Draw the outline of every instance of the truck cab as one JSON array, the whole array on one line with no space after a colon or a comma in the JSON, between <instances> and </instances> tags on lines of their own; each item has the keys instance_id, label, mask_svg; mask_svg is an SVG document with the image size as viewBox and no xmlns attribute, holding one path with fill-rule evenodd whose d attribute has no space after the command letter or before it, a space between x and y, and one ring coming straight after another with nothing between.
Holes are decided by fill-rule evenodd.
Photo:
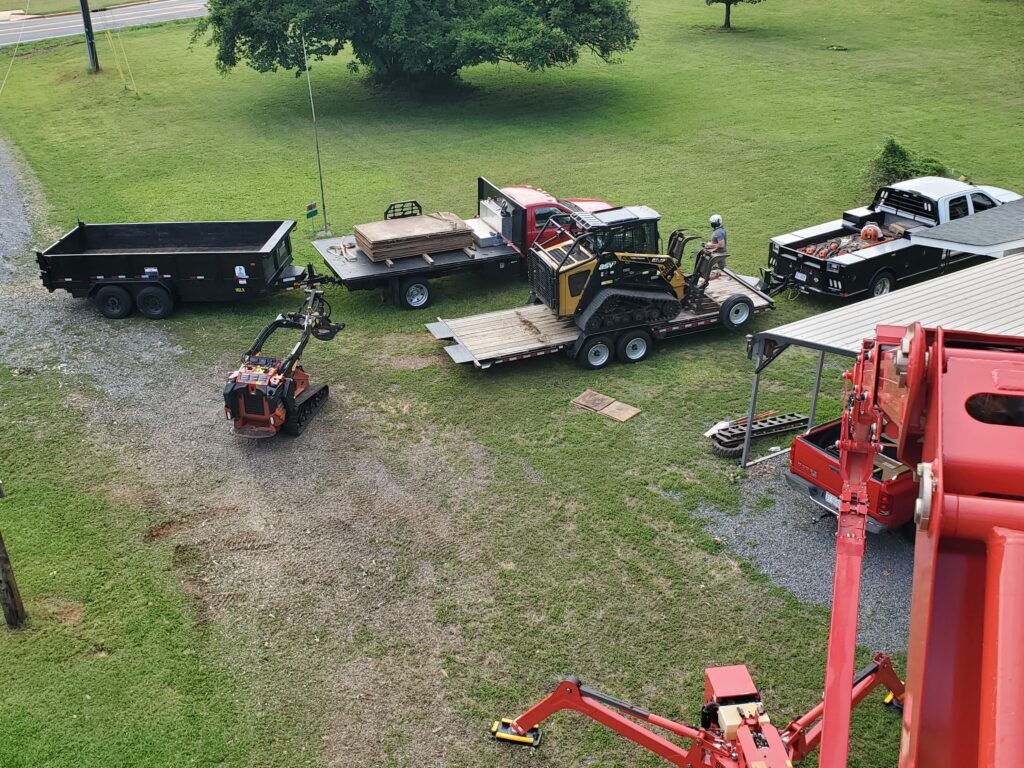
<instances>
[{"instance_id":1,"label":"truck cab","mask_svg":"<svg viewBox=\"0 0 1024 768\"><path fill-rule=\"evenodd\" d=\"M941 177L923 177L881 187L870 205L845 211L842 218L773 238L771 242L767 269L762 269L762 287L771 294L791 287L801 292L835 297L876 296L885 294L902 284L929 278L968 264L976 258L970 254L925 246L914 241L914 235L937 225L993 208L1021 197L1012 191L990 186L977 186Z\"/></svg>"}]
</instances>

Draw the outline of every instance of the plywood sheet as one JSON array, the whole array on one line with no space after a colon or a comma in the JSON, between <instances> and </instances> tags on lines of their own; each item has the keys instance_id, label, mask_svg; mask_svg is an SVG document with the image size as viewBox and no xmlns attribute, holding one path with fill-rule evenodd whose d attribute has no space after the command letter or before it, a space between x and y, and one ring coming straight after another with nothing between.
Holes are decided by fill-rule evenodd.
<instances>
[{"instance_id":1,"label":"plywood sheet","mask_svg":"<svg viewBox=\"0 0 1024 768\"><path fill-rule=\"evenodd\" d=\"M611 397L588 388L583 393L572 400L573 404L621 423L627 421L640 413L641 409L618 401Z\"/></svg>"},{"instance_id":2,"label":"plywood sheet","mask_svg":"<svg viewBox=\"0 0 1024 768\"><path fill-rule=\"evenodd\" d=\"M360 250L372 261L376 262L407 257L473 247L473 230L458 215L447 212L437 212L429 214L392 219L357 225L354 229L355 240Z\"/></svg>"}]
</instances>

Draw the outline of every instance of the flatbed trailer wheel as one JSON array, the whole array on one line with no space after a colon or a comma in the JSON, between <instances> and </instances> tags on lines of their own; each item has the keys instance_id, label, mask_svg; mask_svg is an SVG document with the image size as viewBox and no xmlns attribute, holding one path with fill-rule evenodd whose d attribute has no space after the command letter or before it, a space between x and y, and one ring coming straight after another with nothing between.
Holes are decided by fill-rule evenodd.
<instances>
[{"instance_id":1,"label":"flatbed trailer wheel","mask_svg":"<svg viewBox=\"0 0 1024 768\"><path fill-rule=\"evenodd\" d=\"M601 335L593 337L584 342L577 355L577 359L582 367L592 370L597 370L605 367L611 362L613 355L613 343L610 337Z\"/></svg>"},{"instance_id":2,"label":"flatbed trailer wheel","mask_svg":"<svg viewBox=\"0 0 1024 768\"><path fill-rule=\"evenodd\" d=\"M100 288L95 295L94 302L101 314L108 318L115 319L122 319L130 315L133 309L134 303L130 294L125 288L115 285L107 285Z\"/></svg>"},{"instance_id":3,"label":"flatbed trailer wheel","mask_svg":"<svg viewBox=\"0 0 1024 768\"><path fill-rule=\"evenodd\" d=\"M408 278L398 283L397 304L404 309L420 309L428 306L431 299L430 286L429 281L424 278Z\"/></svg>"},{"instance_id":4,"label":"flatbed trailer wheel","mask_svg":"<svg viewBox=\"0 0 1024 768\"><path fill-rule=\"evenodd\" d=\"M720 310L720 320L723 325L731 330L739 328L748 322L753 313L753 303L747 296L741 295L735 295L730 297L725 301Z\"/></svg>"},{"instance_id":5,"label":"flatbed trailer wheel","mask_svg":"<svg viewBox=\"0 0 1024 768\"><path fill-rule=\"evenodd\" d=\"M619 361L625 363L636 363L646 359L650 352L653 343L650 334L643 330L632 330L624 332L620 335L616 344L616 355Z\"/></svg>"},{"instance_id":6,"label":"flatbed trailer wheel","mask_svg":"<svg viewBox=\"0 0 1024 768\"><path fill-rule=\"evenodd\" d=\"M163 319L170 315L174 305L173 299L167 290L159 286L147 286L140 291L136 298L136 304L141 314L150 319Z\"/></svg>"}]
</instances>

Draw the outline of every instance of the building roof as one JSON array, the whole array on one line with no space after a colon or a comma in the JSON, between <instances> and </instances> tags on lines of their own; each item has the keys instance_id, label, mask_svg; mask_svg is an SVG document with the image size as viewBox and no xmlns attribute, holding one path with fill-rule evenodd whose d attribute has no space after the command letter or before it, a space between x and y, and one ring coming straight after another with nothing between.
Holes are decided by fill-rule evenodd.
<instances>
[{"instance_id":1,"label":"building roof","mask_svg":"<svg viewBox=\"0 0 1024 768\"><path fill-rule=\"evenodd\" d=\"M916 192L932 199L937 200L947 195L974 190L973 186L955 179L933 176L926 176L899 182L889 185L891 188Z\"/></svg>"},{"instance_id":2,"label":"building roof","mask_svg":"<svg viewBox=\"0 0 1024 768\"><path fill-rule=\"evenodd\" d=\"M912 237L913 242L932 247L962 251L982 255L993 255L1024 249L1024 199L1019 199L976 214L917 232Z\"/></svg>"},{"instance_id":3,"label":"building roof","mask_svg":"<svg viewBox=\"0 0 1024 768\"><path fill-rule=\"evenodd\" d=\"M858 354L863 339L872 337L878 324L907 325L918 322L925 326L994 334L1024 336L1024 302L1020 299L1024 285L1024 253L990 262L901 289L885 295L850 304L798 321L754 334L755 348L766 340L791 344L852 357Z\"/></svg>"}]
</instances>

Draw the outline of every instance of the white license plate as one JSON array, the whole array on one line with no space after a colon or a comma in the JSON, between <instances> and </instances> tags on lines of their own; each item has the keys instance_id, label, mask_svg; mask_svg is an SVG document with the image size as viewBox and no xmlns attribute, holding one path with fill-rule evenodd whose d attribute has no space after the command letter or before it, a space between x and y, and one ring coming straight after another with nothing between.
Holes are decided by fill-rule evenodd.
<instances>
[{"instance_id":1,"label":"white license plate","mask_svg":"<svg viewBox=\"0 0 1024 768\"><path fill-rule=\"evenodd\" d=\"M807 278L806 274L802 272L794 272L794 278L798 281L805 282Z\"/></svg>"},{"instance_id":2,"label":"white license plate","mask_svg":"<svg viewBox=\"0 0 1024 768\"><path fill-rule=\"evenodd\" d=\"M826 492L825 491L824 496L825 502L837 510L839 509L840 499L834 495Z\"/></svg>"}]
</instances>

